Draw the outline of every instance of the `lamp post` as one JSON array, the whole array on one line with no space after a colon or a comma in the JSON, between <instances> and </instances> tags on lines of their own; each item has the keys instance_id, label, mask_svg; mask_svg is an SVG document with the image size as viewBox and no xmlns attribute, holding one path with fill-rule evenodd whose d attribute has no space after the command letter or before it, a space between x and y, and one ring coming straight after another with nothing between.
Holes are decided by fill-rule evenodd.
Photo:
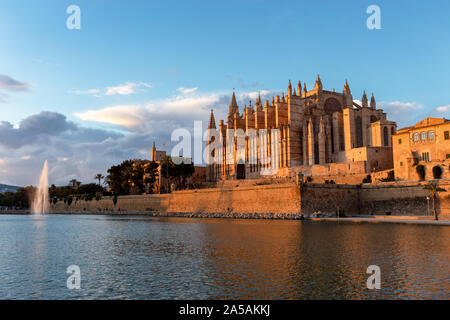
<instances>
[{"instance_id":1,"label":"lamp post","mask_svg":"<svg viewBox=\"0 0 450 320\"><path fill-rule=\"evenodd\" d=\"M429 213L429 203L430 197L428 196L426 197L427 201L427 216L431 215Z\"/></svg>"}]
</instances>

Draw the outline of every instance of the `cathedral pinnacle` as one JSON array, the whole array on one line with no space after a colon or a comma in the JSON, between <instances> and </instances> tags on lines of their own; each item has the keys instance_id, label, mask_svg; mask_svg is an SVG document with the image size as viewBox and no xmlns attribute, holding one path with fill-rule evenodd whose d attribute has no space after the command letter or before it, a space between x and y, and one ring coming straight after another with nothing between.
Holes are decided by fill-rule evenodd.
<instances>
[{"instance_id":1,"label":"cathedral pinnacle","mask_svg":"<svg viewBox=\"0 0 450 320\"><path fill-rule=\"evenodd\" d=\"M373 109L376 109L376 103L373 92L372 94L370 103L370 107Z\"/></svg>"},{"instance_id":2,"label":"cathedral pinnacle","mask_svg":"<svg viewBox=\"0 0 450 320\"><path fill-rule=\"evenodd\" d=\"M363 92L362 103L362 107L368 107L368 99L365 91Z\"/></svg>"},{"instance_id":3,"label":"cathedral pinnacle","mask_svg":"<svg viewBox=\"0 0 450 320\"><path fill-rule=\"evenodd\" d=\"M211 109L210 117L208 127L208 129L216 129L215 118L214 119L213 109Z\"/></svg>"},{"instance_id":4,"label":"cathedral pinnacle","mask_svg":"<svg viewBox=\"0 0 450 320\"><path fill-rule=\"evenodd\" d=\"M349 86L347 80L345 80L344 91L343 89L344 94L351 94L351 91Z\"/></svg>"},{"instance_id":5,"label":"cathedral pinnacle","mask_svg":"<svg viewBox=\"0 0 450 320\"><path fill-rule=\"evenodd\" d=\"M232 99L230 103L229 110L229 116L239 111L239 109L236 101L235 92L233 91Z\"/></svg>"},{"instance_id":6,"label":"cathedral pinnacle","mask_svg":"<svg viewBox=\"0 0 450 320\"><path fill-rule=\"evenodd\" d=\"M319 75L318 74L316 81L314 89L315 89L318 90L316 89L322 90L323 88L321 80Z\"/></svg>"}]
</instances>

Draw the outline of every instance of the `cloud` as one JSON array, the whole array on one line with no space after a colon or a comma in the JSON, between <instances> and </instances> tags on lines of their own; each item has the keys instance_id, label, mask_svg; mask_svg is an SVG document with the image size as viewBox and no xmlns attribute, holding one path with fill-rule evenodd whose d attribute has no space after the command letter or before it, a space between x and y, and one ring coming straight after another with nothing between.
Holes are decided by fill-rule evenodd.
<instances>
[{"instance_id":1,"label":"cloud","mask_svg":"<svg viewBox=\"0 0 450 320\"><path fill-rule=\"evenodd\" d=\"M128 95L135 94L139 92L144 92L147 88L151 88L150 84L143 82L128 82L124 84L116 86L108 87L102 92L104 90L93 88L95 89L91 89L83 90L74 88L69 90L69 93L80 95L92 95L95 97L100 97L104 94L109 96L114 95Z\"/></svg>"},{"instance_id":2,"label":"cloud","mask_svg":"<svg viewBox=\"0 0 450 320\"><path fill-rule=\"evenodd\" d=\"M159 149L170 151L177 142L171 142L171 134L175 129L184 128L192 132L194 121L202 121L204 131L209 119L210 109L214 109L216 121L226 118L231 97L231 92L200 93L198 90L188 95L178 95L166 99L154 100L141 104L115 105L89 110L75 114L82 121L90 121L82 126L67 119L65 115L51 112L43 112L29 116L16 125L6 121L0 122L0 183L23 186L37 183L44 160L49 160L49 181L57 185L66 185L71 179L76 178L84 183L95 182L93 178L97 173L107 174L108 168L127 159L136 158L150 159L153 140ZM238 95L238 103L242 110L245 101L257 96L258 92L245 92ZM126 130L121 132L100 128L86 127L86 125L115 125Z\"/></svg>"},{"instance_id":3,"label":"cloud","mask_svg":"<svg viewBox=\"0 0 450 320\"><path fill-rule=\"evenodd\" d=\"M180 92L184 94L188 94L193 93L196 91L197 91L198 87L190 88L179 87L177 90Z\"/></svg>"},{"instance_id":4,"label":"cloud","mask_svg":"<svg viewBox=\"0 0 450 320\"><path fill-rule=\"evenodd\" d=\"M404 127L411 124L420 121L424 117L423 112L425 111L423 106L420 103L414 102L388 101L377 102L377 108L380 109L387 113L387 119L393 121L397 122L398 127Z\"/></svg>"},{"instance_id":5,"label":"cloud","mask_svg":"<svg viewBox=\"0 0 450 320\"><path fill-rule=\"evenodd\" d=\"M78 90L80 89L73 89L69 90L69 93L72 93L78 95L92 95L96 97L100 97L100 90L98 89Z\"/></svg>"},{"instance_id":6,"label":"cloud","mask_svg":"<svg viewBox=\"0 0 450 320\"><path fill-rule=\"evenodd\" d=\"M450 112L450 105L445 105L447 106L441 106L436 108L436 111L442 113Z\"/></svg>"},{"instance_id":7,"label":"cloud","mask_svg":"<svg viewBox=\"0 0 450 320\"><path fill-rule=\"evenodd\" d=\"M151 88L151 85L147 83L143 82L128 82L123 85L116 86L112 87L108 87L106 91L106 95L129 95L137 93L139 91L145 90L145 88Z\"/></svg>"},{"instance_id":8,"label":"cloud","mask_svg":"<svg viewBox=\"0 0 450 320\"><path fill-rule=\"evenodd\" d=\"M0 89L1 89L9 91L20 91L24 92L29 91L29 84L28 84L24 82L18 81L14 79L9 76L0 74Z\"/></svg>"}]
</instances>

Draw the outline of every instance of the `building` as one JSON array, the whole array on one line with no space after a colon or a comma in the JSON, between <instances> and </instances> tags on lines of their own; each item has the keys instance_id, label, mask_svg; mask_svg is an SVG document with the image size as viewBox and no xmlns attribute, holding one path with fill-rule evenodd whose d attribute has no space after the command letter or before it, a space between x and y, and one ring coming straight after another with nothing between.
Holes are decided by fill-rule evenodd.
<instances>
[{"instance_id":1,"label":"building","mask_svg":"<svg viewBox=\"0 0 450 320\"><path fill-rule=\"evenodd\" d=\"M240 111L233 91L226 124L221 119L217 129L212 109L209 124L207 144L209 148L207 160L207 181L214 181L226 179L235 179L258 178L265 175L291 177L298 173L313 176L317 174L339 174L340 170L365 173L393 168L392 155L392 136L396 130L396 123L386 119L386 115L381 109L377 109L373 93L370 102L364 91L360 105L354 101L349 85L346 80L342 93L324 90L319 75L312 90L307 90L306 85L298 82L297 89L293 88L289 80L287 94L273 97L271 102L267 101L262 102L261 97L257 98L252 106L252 101Z\"/></svg>"},{"instance_id":2,"label":"building","mask_svg":"<svg viewBox=\"0 0 450 320\"><path fill-rule=\"evenodd\" d=\"M434 171L441 171L441 178L450 178L449 168L450 164L450 120L443 118L427 118L413 126L402 128L393 136L394 168L396 178L400 180L418 180L417 166L422 164L425 168L425 179L430 179L439 178L433 175L433 167L440 167Z\"/></svg>"}]
</instances>

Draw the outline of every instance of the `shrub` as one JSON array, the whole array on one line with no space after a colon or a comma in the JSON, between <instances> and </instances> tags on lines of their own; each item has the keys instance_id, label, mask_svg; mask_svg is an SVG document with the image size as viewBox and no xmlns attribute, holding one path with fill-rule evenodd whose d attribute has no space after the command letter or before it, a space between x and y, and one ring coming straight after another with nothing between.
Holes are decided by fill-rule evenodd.
<instances>
[{"instance_id":1,"label":"shrub","mask_svg":"<svg viewBox=\"0 0 450 320\"><path fill-rule=\"evenodd\" d=\"M439 166L434 166L432 169L434 179L441 179L442 175L442 168Z\"/></svg>"},{"instance_id":2,"label":"shrub","mask_svg":"<svg viewBox=\"0 0 450 320\"><path fill-rule=\"evenodd\" d=\"M424 165L417 165L416 167L416 171L418 175L420 181L421 179L421 181L425 180L425 169Z\"/></svg>"},{"instance_id":3,"label":"shrub","mask_svg":"<svg viewBox=\"0 0 450 320\"><path fill-rule=\"evenodd\" d=\"M73 200L72 196L71 198L70 196L68 199L67 197L67 202L68 206L70 206Z\"/></svg>"},{"instance_id":4,"label":"shrub","mask_svg":"<svg viewBox=\"0 0 450 320\"><path fill-rule=\"evenodd\" d=\"M113 200L112 200L114 205L118 204L117 203L118 198L117 195L114 195Z\"/></svg>"},{"instance_id":5,"label":"shrub","mask_svg":"<svg viewBox=\"0 0 450 320\"><path fill-rule=\"evenodd\" d=\"M372 183L372 179L371 175L367 175L366 178L363 179L362 183Z\"/></svg>"},{"instance_id":6,"label":"shrub","mask_svg":"<svg viewBox=\"0 0 450 320\"><path fill-rule=\"evenodd\" d=\"M312 182L313 180L313 178L312 177L308 177L306 178L307 182Z\"/></svg>"}]
</instances>

